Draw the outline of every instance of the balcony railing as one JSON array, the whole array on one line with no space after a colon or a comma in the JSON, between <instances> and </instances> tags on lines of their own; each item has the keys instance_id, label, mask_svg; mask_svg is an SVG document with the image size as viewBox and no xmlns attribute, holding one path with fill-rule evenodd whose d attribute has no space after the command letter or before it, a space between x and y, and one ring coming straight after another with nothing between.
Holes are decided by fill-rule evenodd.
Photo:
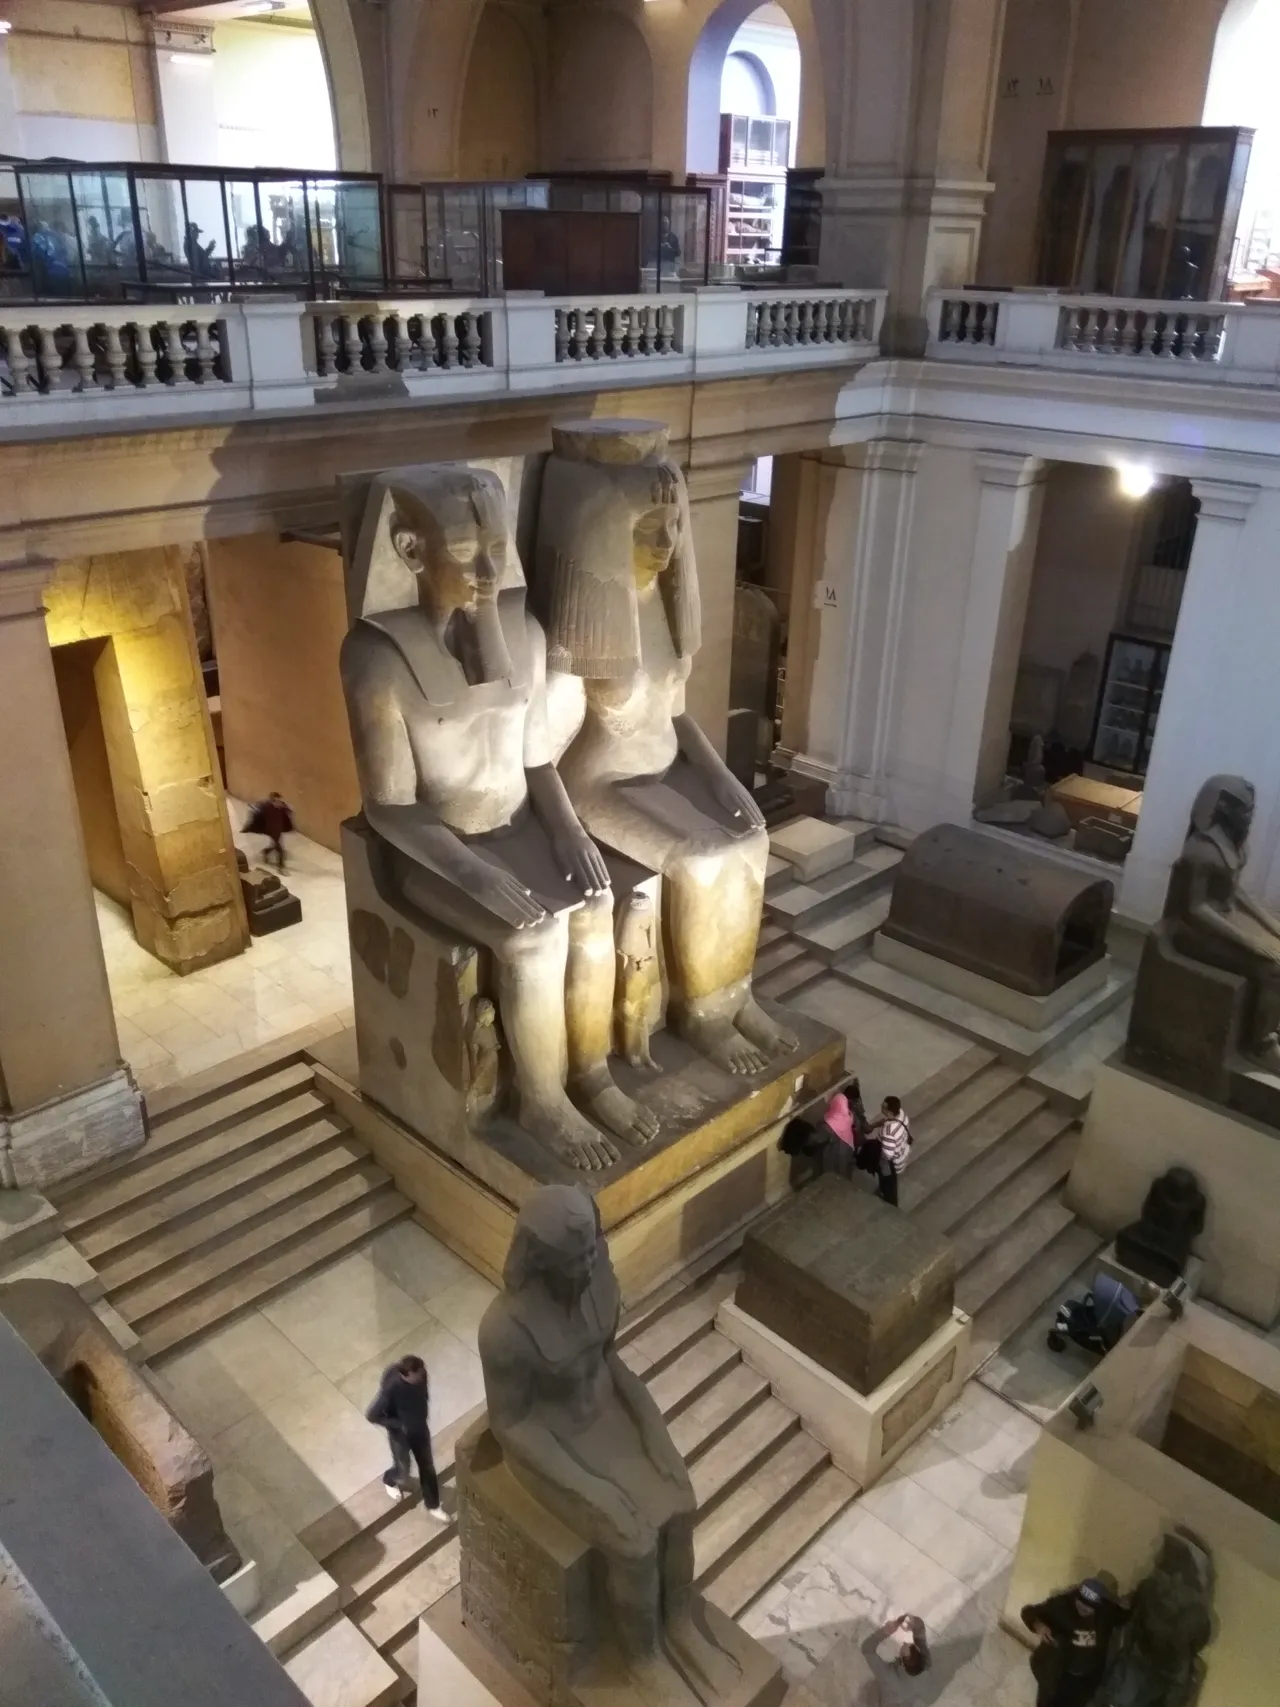
<instances>
[{"instance_id":1,"label":"balcony railing","mask_svg":"<svg viewBox=\"0 0 1280 1707\"><path fill-rule=\"evenodd\" d=\"M1063 294L1044 290L1018 290L1010 292L938 290L930 295L928 356L933 359L968 361L1184 378L1256 386L1280 386L1280 305L1146 300Z\"/></svg>"},{"instance_id":2,"label":"balcony railing","mask_svg":"<svg viewBox=\"0 0 1280 1707\"><path fill-rule=\"evenodd\" d=\"M34 423L88 425L159 415L302 408L324 398L389 396L448 397L650 383L657 380L864 362L878 353L885 292L817 290L752 292L714 288L695 292L598 299L515 294L493 299L351 301L311 303L278 300L224 305L0 307L0 433Z\"/></svg>"}]
</instances>

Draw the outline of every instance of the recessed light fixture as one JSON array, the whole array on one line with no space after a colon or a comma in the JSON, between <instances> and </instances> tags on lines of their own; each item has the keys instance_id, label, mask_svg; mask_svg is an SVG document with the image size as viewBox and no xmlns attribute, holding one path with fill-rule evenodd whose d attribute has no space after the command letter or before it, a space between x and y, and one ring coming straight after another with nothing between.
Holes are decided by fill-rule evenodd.
<instances>
[{"instance_id":1,"label":"recessed light fixture","mask_svg":"<svg viewBox=\"0 0 1280 1707\"><path fill-rule=\"evenodd\" d=\"M1124 496L1136 500L1144 499L1156 485L1158 477L1153 469L1145 465L1132 463L1121 463L1117 470L1119 489Z\"/></svg>"},{"instance_id":2,"label":"recessed light fixture","mask_svg":"<svg viewBox=\"0 0 1280 1707\"><path fill-rule=\"evenodd\" d=\"M250 0L241 7L241 16L258 16L267 15L284 9L284 0Z\"/></svg>"},{"instance_id":3,"label":"recessed light fixture","mask_svg":"<svg viewBox=\"0 0 1280 1707\"><path fill-rule=\"evenodd\" d=\"M6 35L12 31L13 26L11 21L4 19L0 19L0 36Z\"/></svg>"}]
</instances>

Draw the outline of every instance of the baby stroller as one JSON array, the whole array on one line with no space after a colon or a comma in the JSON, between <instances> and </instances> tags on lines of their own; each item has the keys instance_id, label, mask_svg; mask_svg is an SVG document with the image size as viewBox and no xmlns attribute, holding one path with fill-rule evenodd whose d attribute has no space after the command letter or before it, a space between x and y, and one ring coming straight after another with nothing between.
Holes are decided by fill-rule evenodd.
<instances>
[{"instance_id":1,"label":"baby stroller","mask_svg":"<svg viewBox=\"0 0 1280 1707\"><path fill-rule=\"evenodd\" d=\"M1109 1275L1099 1272L1095 1277L1092 1288L1082 1299L1064 1301L1047 1336L1048 1348L1055 1352L1062 1352L1069 1341L1098 1356L1103 1356L1115 1346L1141 1312L1141 1306L1133 1293Z\"/></svg>"}]
</instances>

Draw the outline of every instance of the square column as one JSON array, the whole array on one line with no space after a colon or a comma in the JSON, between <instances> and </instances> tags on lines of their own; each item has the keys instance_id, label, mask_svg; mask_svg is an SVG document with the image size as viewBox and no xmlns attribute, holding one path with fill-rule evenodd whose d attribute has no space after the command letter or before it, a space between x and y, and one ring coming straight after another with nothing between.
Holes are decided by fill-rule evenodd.
<instances>
[{"instance_id":1,"label":"square column","mask_svg":"<svg viewBox=\"0 0 1280 1707\"><path fill-rule=\"evenodd\" d=\"M141 1099L121 1059L41 597L53 566L30 562L0 567L0 795L5 829L0 839L0 1187L41 1187L113 1158L144 1141Z\"/></svg>"},{"instance_id":2,"label":"square column","mask_svg":"<svg viewBox=\"0 0 1280 1707\"><path fill-rule=\"evenodd\" d=\"M721 755L725 752L729 706L733 641L738 525L742 486L750 465L745 459L726 464L691 468L686 471L701 610L701 647L693 659L686 691L686 708Z\"/></svg>"},{"instance_id":3,"label":"square column","mask_svg":"<svg viewBox=\"0 0 1280 1707\"><path fill-rule=\"evenodd\" d=\"M1251 863L1245 884L1260 896L1269 890L1280 826L1280 751L1269 707L1273 703L1280 600L1274 565L1274 541L1280 495L1268 492L1259 504L1259 487L1245 484L1192 480L1200 508L1145 783L1141 815L1125 867L1120 904L1122 911L1147 923L1161 917L1170 870L1186 838L1192 801L1203 781L1217 773L1244 775L1258 791Z\"/></svg>"},{"instance_id":4,"label":"square column","mask_svg":"<svg viewBox=\"0 0 1280 1707\"><path fill-rule=\"evenodd\" d=\"M983 451L973 458L981 489L967 579L968 587L961 630L956 637L954 685L938 800L938 818L967 823L975 807L995 797L1005 774L1013 699L1036 547L1046 468L1038 458L1014 453Z\"/></svg>"},{"instance_id":5,"label":"square column","mask_svg":"<svg viewBox=\"0 0 1280 1707\"><path fill-rule=\"evenodd\" d=\"M830 810L876 820L886 816L885 768L895 696L905 582L909 564L914 482L924 445L914 440L877 439L844 452L844 466L823 468L827 477L819 493L824 515L814 599L819 634L810 687L806 751L796 759L796 769L828 780Z\"/></svg>"}]
</instances>

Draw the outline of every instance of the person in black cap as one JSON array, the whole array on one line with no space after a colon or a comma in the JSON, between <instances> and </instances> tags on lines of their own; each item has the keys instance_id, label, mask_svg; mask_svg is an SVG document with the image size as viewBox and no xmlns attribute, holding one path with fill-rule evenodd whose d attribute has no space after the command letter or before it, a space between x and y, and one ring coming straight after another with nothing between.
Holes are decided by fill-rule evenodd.
<instances>
[{"instance_id":1,"label":"person in black cap","mask_svg":"<svg viewBox=\"0 0 1280 1707\"><path fill-rule=\"evenodd\" d=\"M1030 1664L1038 1689L1036 1707L1087 1707L1101 1683L1113 1633L1129 1616L1096 1577L1090 1577L1068 1590L1022 1608L1021 1619L1040 1640Z\"/></svg>"},{"instance_id":2,"label":"person in black cap","mask_svg":"<svg viewBox=\"0 0 1280 1707\"><path fill-rule=\"evenodd\" d=\"M423 1502L432 1518L446 1522L432 1456L428 1419L428 1385L425 1364L420 1357L410 1354L390 1365L383 1373L377 1395L366 1413L368 1421L386 1430L394 1464L382 1477L390 1498L397 1501L410 1493L410 1462L417 1461Z\"/></svg>"}]
</instances>

